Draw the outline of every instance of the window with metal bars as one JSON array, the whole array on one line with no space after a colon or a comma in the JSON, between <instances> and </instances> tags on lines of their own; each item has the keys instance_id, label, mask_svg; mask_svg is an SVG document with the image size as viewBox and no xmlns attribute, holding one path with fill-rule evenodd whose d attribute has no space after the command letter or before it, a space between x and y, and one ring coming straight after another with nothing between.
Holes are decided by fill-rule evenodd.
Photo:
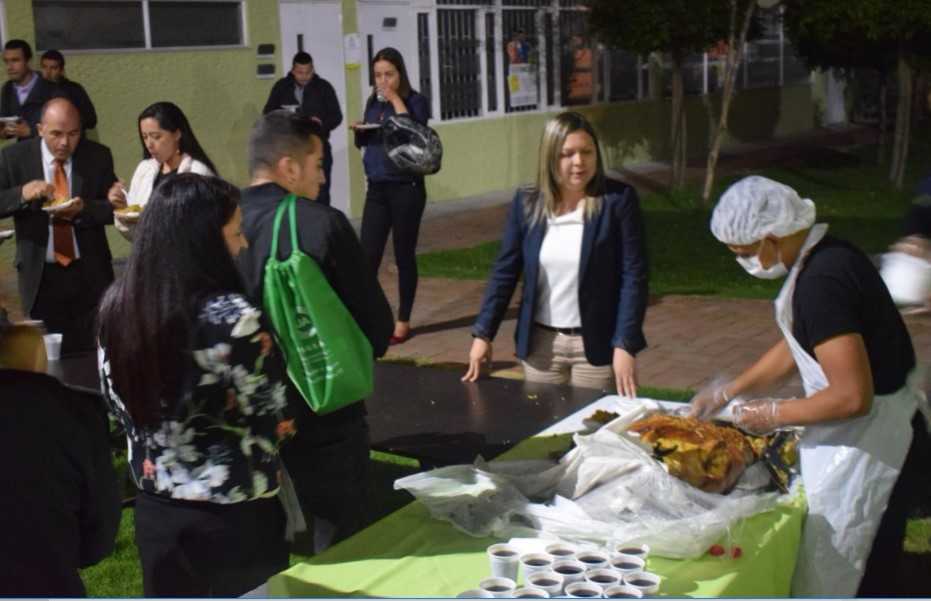
<instances>
[{"instance_id":1,"label":"window with metal bars","mask_svg":"<svg viewBox=\"0 0 931 601\"><path fill-rule=\"evenodd\" d=\"M538 108L540 102L539 53L537 38L536 10L503 10L502 15L502 31L504 44L503 61L503 75L505 79L505 112L529 111Z\"/></svg>"},{"instance_id":2,"label":"window with metal bars","mask_svg":"<svg viewBox=\"0 0 931 601\"><path fill-rule=\"evenodd\" d=\"M590 104L595 100L596 77L595 46L587 29L587 15L579 11L560 11L559 20L561 59L561 96L563 106Z\"/></svg>"},{"instance_id":3,"label":"window with metal bars","mask_svg":"<svg viewBox=\"0 0 931 601\"><path fill-rule=\"evenodd\" d=\"M437 0L436 3L438 5L451 5L455 6L482 5L482 6L494 4L494 0Z\"/></svg>"},{"instance_id":4,"label":"window with metal bars","mask_svg":"<svg viewBox=\"0 0 931 601\"><path fill-rule=\"evenodd\" d=\"M479 116L481 110L481 80L479 50L479 45L476 34L476 10L451 10L437 10L439 86L441 119L448 119Z\"/></svg>"},{"instance_id":5,"label":"window with metal bars","mask_svg":"<svg viewBox=\"0 0 931 601\"><path fill-rule=\"evenodd\" d=\"M432 95L431 76L430 51L429 22L429 13L417 13L417 20L418 52L419 64L419 91L423 94L428 95Z\"/></svg>"}]
</instances>

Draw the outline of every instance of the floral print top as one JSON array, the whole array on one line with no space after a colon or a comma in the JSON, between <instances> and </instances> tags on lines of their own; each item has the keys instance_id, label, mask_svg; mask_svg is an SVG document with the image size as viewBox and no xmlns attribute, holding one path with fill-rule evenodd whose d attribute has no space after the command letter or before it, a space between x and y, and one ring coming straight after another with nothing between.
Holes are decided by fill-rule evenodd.
<instances>
[{"instance_id":1,"label":"floral print top","mask_svg":"<svg viewBox=\"0 0 931 601\"><path fill-rule=\"evenodd\" d=\"M173 403L163 402L163 420L158 427L137 428L110 379L111 371L106 349L97 349L102 391L111 409L126 430L131 475L139 490L176 499L227 504L274 496L279 488L280 468L278 445L294 432L294 420L287 415L284 366L268 332L262 329L261 312L238 293L214 296L204 304L193 328L194 345L182 398Z\"/></svg>"}]
</instances>

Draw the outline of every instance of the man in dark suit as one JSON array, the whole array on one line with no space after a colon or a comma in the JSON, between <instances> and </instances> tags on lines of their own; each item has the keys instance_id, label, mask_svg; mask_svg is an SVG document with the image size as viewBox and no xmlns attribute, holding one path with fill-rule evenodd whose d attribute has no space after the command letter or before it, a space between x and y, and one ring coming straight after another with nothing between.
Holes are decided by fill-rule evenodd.
<instances>
[{"instance_id":1,"label":"man in dark suit","mask_svg":"<svg viewBox=\"0 0 931 601\"><path fill-rule=\"evenodd\" d=\"M330 184L333 159L329 138L330 132L342 122L343 117L334 88L329 82L316 74L311 55L303 50L294 55L291 73L274 84L262 114L287 107L297 107L296 110L314 121L321 129L324 145L323 167L326 181L320 186L320 192L315 200L322 204L330 205Z\"/></svg>"},{"instance_id":2,"label":"man in dark suit","mask_svg":"<svg viewBox=\"0 0 931 601\"><path fill-rule=\"evenodd\" d=\"M37 126L41 118L42 108L50 99L64 95L59 88L31 69L32 50L29 44L23 40L15 39L7 42L4 47L3 58L9 79L0 90L0 117L18 117L19 121L6 123L0 131L0 138L15 138L22 141L37 136Z\"/></svg>"},{"instance_id":3,"label":"man in dark suit","mask_svg":"<svg viewBox=\"0 0 931 601\"><path fill-rule=\"evenodd\" d=\"M40 63L43 77L48 81L58 85L61 91L66 96L73 102L80 112L82 126L85 131L96 128L97 122L97 116L95 108L84 87L79 83L68 78L65 73L65 58L59 50L48 50L41 55Z\"/></svg>"},{"instance_id":4,"label":"man in dark suit","mask_svg":"<svg viewBox=\"0 0 931 601\"><path fill-rule=\"evenodd\" d=\"M0 218L13 216L17 239L16 266L23 313L44 322L48 331L63 333L62 354L95 349L94 320L99 299L114 278L110 252L104 226L113 223L112 207L106 199L107 191L116 180L111 152L107 147L81 137L81 124L77 108L67 99L56 97L45 106L38 128L40 137L21 144L10 145L0 150ZM73 199L69 206L43 210L43 203L49 200Z\"/></svg>"}]
</instances>

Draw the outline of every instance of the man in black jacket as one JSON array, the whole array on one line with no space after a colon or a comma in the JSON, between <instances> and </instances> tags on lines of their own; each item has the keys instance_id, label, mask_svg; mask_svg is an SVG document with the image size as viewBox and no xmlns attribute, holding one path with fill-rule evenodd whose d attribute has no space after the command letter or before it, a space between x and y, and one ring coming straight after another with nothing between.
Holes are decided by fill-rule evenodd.
<instances>
[{"instance_id":1,"label":"man in black jacket","mask_svg":"<svg viewBox=\"0 0 931 601\"><path fill-rule=\"evenodd\" d=\"M0 137L7 139L15 138L21 141L38 136L37 126L41 118L42 108L50 99L65 95L56 85L46 80L31 68L32 49L28 43L22 40L15 39L7 42L4 47L3 58L9 79L0 90L0 116L8 118L19 117L19 121L6 123L0 130Z\"/></svg>"},{"instance_id":2,"label":"man in black jacket","mask_svg":"<svg viewBox=\"0 0 931 601\"><path fill-rule=\"evenodd\" d=\"M314 201L323 177L320 166L322 145L319 124L301 115L281 110L264 115L255 125L250 137L251 185L241 192L242 230L250 246L238 255L247 292L256 304L262 304L264 267L270 256L275 212L280 201L290 193L298 195L296 213L299 249L317 262L328 282L369 340L377 358L385 353L393 328L393 316L387 300L348 220L342 212ZM319 552L359 529L365 516L369 442L364 401L360 401L323 416L313 414L297 390L289 385L289 401L295 408L298 435L282 448L281 455L292 477L308 524L313 523L313 547L308 549L308 541L297 540L296 547L302 552ZM287 257L292 251L289 228L283 225L279 235L279 260Z\"/></svg>"},{"instance_id":3,"label":"man in black jacket","mask_svg":"<svg viewBox=\"0 0 931 601\"><path fill-rule=\"evenodd\" d=\"M312 120L319 125L321 138L324 143L323 168L326 177L315 200L326 205L330 204L330 182L332 166L332 152L329 140L330 132L342 122L343 117L334 88L330 83L315 73L312 57L309 53L302 51L296 53L293 59L291 72L285 77L276 82L263 109L263 115L272 111L288 107L292 107Z\"/></svg>"},{"instance_id":4,"label":"man in black jacket","mask_svg":"<svg viewBox=\"0 0 931 601\"><path fill-rule=\"evenodd\" d=\"M59 50L48 50L42 54L40 61L42 73L46 80L59 86L60 90L73 102L80 112L82 126L85 131L97 127L97 116L95 108L84 87L75 81L68 79L65 73L65 58Z\"/></svg>"},{"instance_id":5,"label":"man in black jacket","mask_svg":"<svg viewBox=\"0 0 931 601\"><path fill-rule=\"evenodd\" d=\"M35 327L10 324L0 308L0 490L0 528L4 541L0 548L0 596L83 597L86 593L78 569L97 563L112 552L121 516L119 488L110 453L106 409L100 396L74 391L44 373L46 358L41 334Z\"/></svg>"},{"instance_id":6,"label":"man in black jacket","mask_svg":"<svg viewBox=\"0 0 931 601\"><path fill-rule=\"evenodd\" d=\"M8 145L0 151L0 218L13 217L16 234L16 267L23 313L44 321L48 332L63 333L62 354L95 350L94 324L98 302L114 276L105 226L113 223L113 210L107 198L107 192L116 180L111 152L107 147L81 137L80 113L66 98L55 98L46 105L39 128L40 137L18 144ZM43 202L54 200L74 200L60 209L47 207L43 211Z\"/></svg>"}]
</instances>

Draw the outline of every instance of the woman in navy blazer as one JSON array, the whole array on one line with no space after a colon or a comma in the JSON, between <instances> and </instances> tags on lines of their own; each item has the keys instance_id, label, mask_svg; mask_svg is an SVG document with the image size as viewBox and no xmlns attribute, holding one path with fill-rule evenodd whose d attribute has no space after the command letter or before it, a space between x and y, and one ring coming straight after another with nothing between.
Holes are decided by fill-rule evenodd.
<instances>
[{"instance_id":1,"label":"woman in navy blazer","mask_svg":"<svg viewBox=\"0 0 931 601\"><path fill-rule=\"evenodd\" d=\"M536 187L517 191L507 219L501 249L492 271L479 314L473 327L473 340L465 382L478 379L483 361L491 362L493 341L521 275L524 282L515 336L517 357L521 359L528 381L558 382L586 386L610 386L612 377L620 394L636 396L635 355L647 345L642 330L647 302L647 269L642 221L637 194L631 186L607 179L597 137L590 123L579 113L564 112L547 123L542 139Z\"/></svg>"}]
</instances>

